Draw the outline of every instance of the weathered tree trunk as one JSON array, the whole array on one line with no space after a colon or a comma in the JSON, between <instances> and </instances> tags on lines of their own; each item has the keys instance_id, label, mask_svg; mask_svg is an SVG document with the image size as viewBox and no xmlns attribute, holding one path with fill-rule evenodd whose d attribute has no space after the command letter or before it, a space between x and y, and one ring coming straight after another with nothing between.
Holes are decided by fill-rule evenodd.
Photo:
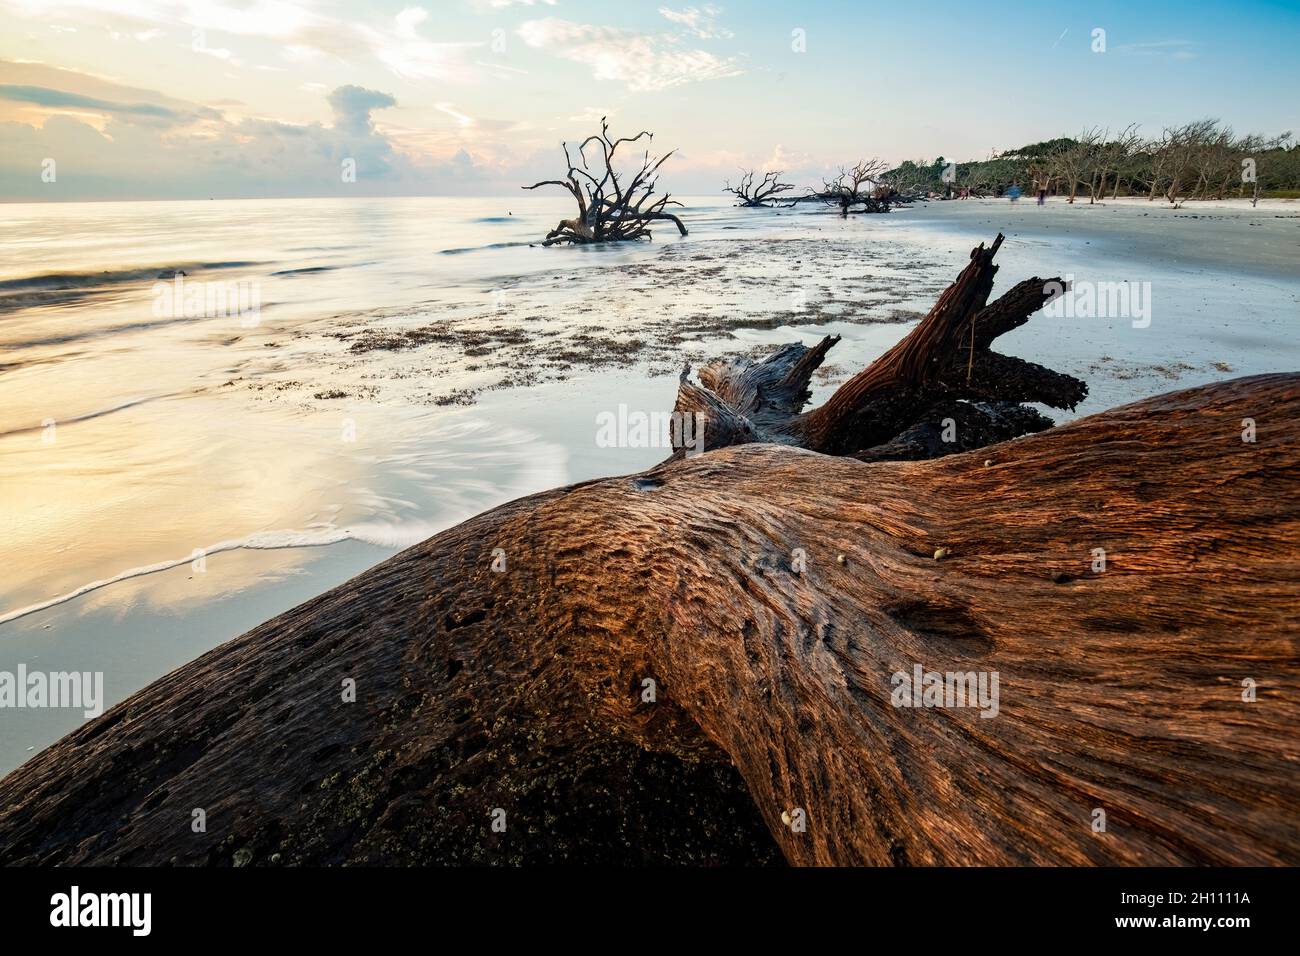
<instances>
[{"instance_id":1,"label":"weathered tree trunk","mask_svg":"<svg viewBox=\"0 0 1300 956\"><path fill-rule=\"evenodd\" d=\"M546 186L558 186L569 192L578 206L578 216L561 220L547 235L541 245L549 246L561 243L579 244L627 241L653 237L647 224L657 221L671 221L684 237L688 231L680 218L666 211L668 204L680 205L666 193L656 196L658 170L673 153L654 160L645 152L640 168L626 183L620 181L619 163L615 158L620 146L654 136L647 130L633 137L611 138L606 118L602 116L600 133L589 137L577 147L578 161L574 160L567 143L561 143L568 167L565 179L543 181L521 188L531 190ZM589 163L586 151L589 146L600 152L598 161L594 155Z\"/></svg>"},{"instance_id":2,"label":"weathered tree trunk","mask_svg":"<svg viewBox=\"0 0 1300 956\"><path fill-rule=\"evenodd\" d=\"M809 396L808 382L838 337L828 337L812 350L794 343L757 364L745 358L714 360L699 371L702 388L683 379L674 411L703 418L706 450L753 441L773 441L827 453L875 459L883 457L928 457L965 450L1047 427L1051 421L1020 403L1037 402L1060 408L1073 408L1087 395L1084 382L1025 361L990 351L995 338L1020 326L1067 285L1062 279L1024 279L991 305L988 301L997 268L992 262L1004 238L999 234L989 248L973 249L969 263L928 314L909 335L839 389L825 404L810 412L801 412ZM953 437L924 453L900 454L897 442L915 443L923 432L942 436L944 419L954 420Z\"/></svg>"},{"instance_id":3,"label":"weathered tree trunk","mask_svg":"<svg viewBox=\"0 0 1300 956\"><path fill-rule=\"evenodd\" d=\"M889 458L926 414L886 416L877 402L897 390L946 397L953 345L986 288L993 245L982 251L910 337L838 392L827 416L800 415L807 371L834 342L786 355L788 395L757 371L700 375L723 392L682 384L686 396L784 433L784 441L740 442L630 476L588 482L512 502L447 531L178 669L0 780L0 863L244 863L634 861L721 862L786 860L797 864L1300 863L1300 676L1294 638L1300 588L1300 375L1258 376L1162 396L1011 442L930 461L864 461L796 448L798 437ZM997 710L896 706L895 675L924 671L999 675ZM1023 321L1043 291L1021 286L974 314L970 368L1003 326ZM786 404L766 418L719 383L757 380L764 401ZM206 831L193 832L194 810L205 810ZM1242 441L1245 418L1254 420L1256 441ZM853 441L834 438L841 414Z\"/></svg>"}]
</instances>

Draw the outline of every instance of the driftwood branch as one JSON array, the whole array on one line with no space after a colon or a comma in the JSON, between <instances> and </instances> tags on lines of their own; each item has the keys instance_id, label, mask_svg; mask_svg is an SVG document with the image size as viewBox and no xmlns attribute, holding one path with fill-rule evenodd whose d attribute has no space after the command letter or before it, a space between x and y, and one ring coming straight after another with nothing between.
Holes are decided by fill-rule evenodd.
<instances>
[{"instance_id":1,"label":"driftwood branch","mask_svg":"<svg viewBox=\"0 0 1300 956\"><path fill-rule=\"evenodd\" d=\"M680 388L675 411L703 418L706 450L744 442L780 442L827 453L877 459L882 447L919 425L937 433L957 402L963 402L953 437L945 446L949 453L1038 430L1051 424L1042 414L1015 406L1031 401L1059 408L1074 408L1086 395L1086 385L1078 379L989 350L993 339L1023 324L1049 299L1051 289L1065 288L1061 279L1025 279L992 304L988 302L997 268L992 262L1004 238L999 234L989 248L977 247L966 267L922 321L904 339L844 385L822 406L805 414L810 378L839 337L829 337L813 349L791 344L759 363L745 358L713 361L699 371L702 388L685 381Z\"/></svg>"},{"instance_id":2,"label":"driftwood branch","mask_svg":"<svg viewBox=\"0 0 1300 956\"><path fill-rule=\"evenodd\" d=\"M778 198L782 194L795 189L794 184L780 182L782 171L768 171L763 173L761 179L755 184L755 170L743 170L737 185L733 186L729 180L724 183L724 191L733 195L737 200L736 206L747 207L769 207L780 204Z\"/></svg>"}]
</instances>

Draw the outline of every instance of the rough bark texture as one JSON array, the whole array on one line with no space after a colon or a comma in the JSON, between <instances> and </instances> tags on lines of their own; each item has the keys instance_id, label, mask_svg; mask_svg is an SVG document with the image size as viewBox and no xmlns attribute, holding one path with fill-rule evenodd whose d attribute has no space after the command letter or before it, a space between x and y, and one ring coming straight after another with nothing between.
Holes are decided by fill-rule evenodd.
<instances>
[{"instance_id":1,"label":"rough bark texture","mask_svg":"<svg viewBox=\"0 0 1300 956\"><path fill-rule=\"evenodd\" d=\"M1081 382L988 351L988 343L1041 305L1044 283L1031 279L986 307L995 245L981 251L914 333L835 394L822 413L803 413L808 377L834 342L786 348L766 363L712 363L678 400L700 404L722 446L628 477L598 480L518 500L455 527L184 666L49 748L0 781L0 863L291 864L295 863L774 862L803 864L1300 863L1300 676L1294 640L1300 582L1300 374L1257 376L1162 396L1021 439L927 461L887 461L952 451L928 430L941 403L979 428L1026 415L1019 396L1081 397ZM999 674L999 710L894 707L893 676L914 669ZM839 458L796 446L802 441L857 454ZM1255 421L1256 441L1243 441L1243 419ZM1106 811L1106 833L1093 832L1096 809ZM355 680L356 702L343 701L344 681ZM207 831L190 825L201 807Z\"/></svg>"}]
</instances>

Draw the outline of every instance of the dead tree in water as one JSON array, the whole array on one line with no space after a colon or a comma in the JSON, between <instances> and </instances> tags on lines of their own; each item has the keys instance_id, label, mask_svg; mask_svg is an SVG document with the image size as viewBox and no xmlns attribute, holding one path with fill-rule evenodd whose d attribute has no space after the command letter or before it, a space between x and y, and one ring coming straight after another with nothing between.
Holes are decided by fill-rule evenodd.
<instances>
[{"instance_id":1,"label":"dead tree in water","mask_svg":"<svg viewBox=\"0 0 1300 956\"><path fill-rule=\"evenodd\" d=\"M795 864L1300 864L1300 674L1294 636L1300 584L1300 374L1256 376L1161 396L1005 443L916 462L953 446L927 429L946 404L962 448L1026 428L1000 422L1025 400L1069 405L1082 396L1082 383L988 348L1042 305L1044 283L1027 279L990 304L996 245L976 250L959 278L909 336L807 414L808 381L832 343L788 347L764 363L714 362L683 387L678 406L705 414L712 452L675 458L638 475L596 480L516 500L450 529L187 664L57 743L0 781L0 864L496 863L577 861L770 862L774 853ZM999 675L997 708L921 705L898 689L919 665L928 674ZM207 808L206 832L190 829L194 807ZM1255 422L1254 442L1241 441L1242 418Z\"/></svg>"},{"instance_id":2,"label":"dead tree in water","mask_svg":"<svg viewBox=\"0 0 1300 956\"><path fill-rule=\"evenodd\" d=\"M562 220L547 236L543 244L613 242L652 238L648 224L658 220L671 221L684 237L688 231L680 218L665 211L669 204L681 206L666 193L655 196L659 167L672 155L672 151L653 160L647 150L643 155L640 166L626 181L620 181L618 148L622 145L635 143L643 138L652 139L653 133L644 131L633 137L610 139L606 119L602 117L600 134L591 135L578 146L576 164L566 142L562 144L568 168L565 180L542 181L522 188L530 190L549 185L559 186L569 191L577 203L578 216Z\"/></svg>"},{"instance_id":3,"label":"dead tree in water","mask_svg":"<svg viewBox=\"0 0 1300 956\"><path fill-rule=\"evenodd\" d=\"M738 199L737 206L746 207L769 207L774 204L779 204L776 200L779 195L794 189L794 184L780 183L781 171L764 172L762 179L756 186L754 182L755 171L751 169L742 171L742 176L737 186L733 187L728 179L724 184L724 191L732 194Z\"/></svg>"},{"instance_id":4,"label":"dead tree in water","mask_svg":"<svg viewBox=\"0 0 1300 956\"><path fill-rule=\"evenodd\" d=\"M880 186L879 182L888 169L888 164L877 158L858 162L852 169L840 168L838 176L832 180L824 180L823 189L813 195L829 205L838 206L844 218L853 210L853 206L862 205L862 212L889 212L889 188Z\"/></svg>"}]
</instances>

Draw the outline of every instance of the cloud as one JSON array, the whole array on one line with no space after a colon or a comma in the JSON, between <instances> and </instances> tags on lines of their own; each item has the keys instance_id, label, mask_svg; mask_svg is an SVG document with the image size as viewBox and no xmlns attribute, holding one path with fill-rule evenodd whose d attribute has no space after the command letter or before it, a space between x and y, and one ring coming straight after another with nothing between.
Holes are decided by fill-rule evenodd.
<instances>
[{"instance_id":1,"label":"cloud","mask_svg":"<svg viewBox=\"0 0 1300 956\"><path fill-rule=\"evenodd\" d=\"M664 18L684 28L691 34L700 39L732 39L735 33L717 26L714 18L723 12L721 8L711 5L706 5L701 8L689 7L676 11L666 7L660 7L658 11Z\"/></svg>"},{"instance_id":2,"label":"cloud","mask_svg":"<svg viewBox=\"0 0 1300 956\"><path fill-rule=\"evenodd\" d=\"M96 110L112 114L129 114L163 118L176 118L176 112L165 107L149 103L117 103L88 96L37 86L9 85L0 85L0 98L50 107L72 107Z\"/></svg>"},{"instance_id":3,"label":"cloud","mask_svg":"<svg viewBox=\"0 0 1300 956\"><path fill-rule=\"evenodd\" d=\"M507 65L501 62L474 60L474 65L482 68L489 74L498 79L510 79L514 77L528 75L529 71L525 69Z\"/></svg>"},{"instance_id":4,"label":"cloud","mask_svg":"<svg viewBox=\"0 0 1300 956\"><path fill-rule=\"evenodd\" d=\"M516 32L528 47L551 52L561 57L588 67L595 79L622 82L632 91L657 91L693 82L739 75L742 71L734 58L723 59L703 50L681 48L674 37L648 34L616 28L582 24L556 18L523 22Z\"/></svg>"},{"instance_id":5,"label":"cloud","mask_svg":"<svg viewBox=\"0 0 1300 956\"><path fill-rule=\"evenodd\" d=\"M810 153L803 150L791 151L785 148L783 144L777 143L770 154L760 165L765 170L813 169L818 166L817 159Z\"/></svg>"},{"instance_id":6,"label":"cloud","mask_svg":"<svg viewBox=\"0 0 1300 956\"><path fill-rule=\"evenodd\" d=\"M20 104L17 108L0 109L0 113L12 118L42 121L56 115L74 114L91 120L98 127L110 118L120 123L171 128L220 119L219 110L178 100L153 91L136 89L94 76L48 66L44 64L0 61L0 103Z\"/></svg>"},{"instance_id":7,"label":"cloud","mask_svg":"<svg viewBox=\"0 0 1300 956\"><path fill-rule=\"evenodd\" d=\"M391 29L378 29L362 26L356 27L368 44L374 56L394 73L405 78L456 80L466 78L469 72L465 59L468 52L483 46L485 42L437 42L426 40L419 35L418 28L430 15L422 8L411 7L398 12Z\"/></svg>"},{"instance_id":8,"label":"cloud","mask_svg":"<svg viewBox=\"0 0 1300 956\"><path fill-rule=\"evenodd\" d=\"M617 110L610 108L588 106L578 113L569 117L569 121L590 125L598 124L602 118L610 118L616 114Z\"/></svg>"},{"instance_id":9,"label":"cloud","mask_svg":"<svg viewBox=\"0 0 1300 956\"><path fill-rule=\"evenodd\" d=\"M437 110L453 118L461 128L474 126L475 122L473 118L455 109L451 104L444 102L440 102L434 105Z\"/></svg>"},{"instance_id":10,"label":"cloud","mask_svg":"<svg viewBox=\"0 0 1300 956\"><path fill-rule=\"evenodd\" d=\"M192 47L193 52L214 57L219 60L228 61L234 65L241 65L240 61L234 58L231 51L225 47L217 48L210 48L203 44L195 43Z\"/></svg>"},{"instance_id":11,"label":"cloud","mask_svg":"<svg viewBox=\"0 0 1300 956\"><path fill-rule=\"evenodd\" d=\"M35 61L12 61L0 60L0 84L22 87L49 89L50 93L25 97L25 101L38 105L42 95L66 97L74 95L101 100L112 106L142 103L164 108L177 115L187 115L195 110L194 104L168 96L157 91L127 86L109 78L89 73L57 67ZM156 110L150 110L156 116L166 115Z\"/></svg>"},{"instance_id":12,"label":"cloud","mask_svg":"<svg viewBox=\"0 0 1300 956\"><path fill-rule=\"evenodd\" d=\"M370 56L400 76L418 79L464 79L473 71L465 61L465 52L483 46L486 42L434 42L419 36L418 29L430 16L426 10L413 6L401 10L395 17L371 26L354 17L332 15L309 3L286 0L139 0L129 5L117 0L0 0L0 10L19 18L44 22L63 20L83 28L101 27L120 39L130 36L146 41L160 35L162 26L177 28L191 38L195 52L204 53L237 66L242 62L215 37L270 41L279 47L281 57L293 64L328 56L346 63Z\"/></svg>"},{"instance_id":13,"label":"cloud","mask_svg":"<svg viewBox=\"0 0 1300 956\"><path fill-rule=\"evenodd\" d=\"M389 94L353 85L347 85L336 88L326 98L334 113L335 128L358 134L368 134L373 132L374 128L370 113L374 110L396 106L396 99Z\"/></svg>"},{"instance_id":14,"label":"cloud","mask_svg":"<svg viewBox=\"0 0 1300 956\"><path fill-rule=\"evenodd\" d=\"M310 5L281 0L140 0L128 5L117 0L0 0L0 7L15 15L49 21L63 19L84 26L100 27L130 33L150 33L163 24L181 26L191 29L218 31L230 35L265 38L283 41L327 31L339 22L314 11Z\"/></svg>"},{"instance_id":15,"label":"cloud","mask_svg":"<svg viewBox=\"0 0 1300 956\"><path fill-rule=\"evenodd\" d=\"M171 198L471 194L511 190L526 179L518 172L519 152L514 136L506 136L495 160L490 143L469 150L458 139L465 124L505 134L515 124L494 120L477 120L444 103L438 107L458 121L451 130L376 128L374 113L398 105L391 93L354 85L336 86L325 98L333 113L332 123L294 124L258 117L231 120L217 110L143 91L128 97L107 94L127 90L84 73L0 62L0 79L7 80L27 67L42 78L61 77L68 89L30 83L0 83L0 99L50 111L39 126L30 121L0 122L0 199L67 200L117 198ZM46 157L58 161L58 182L44 183L39 175ZM104 114L102 129L86 116L95 113ZM340 174L355 168L355 182Z\"/></svg>"}]
</instances>

